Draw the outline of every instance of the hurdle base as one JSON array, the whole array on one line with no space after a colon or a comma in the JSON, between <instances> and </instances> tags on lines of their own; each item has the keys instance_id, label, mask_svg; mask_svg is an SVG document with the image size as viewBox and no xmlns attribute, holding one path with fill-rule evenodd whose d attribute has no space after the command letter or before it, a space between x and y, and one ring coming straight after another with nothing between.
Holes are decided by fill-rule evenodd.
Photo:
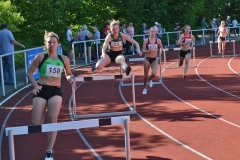
<instances>
[{"instance_id":1,"label":"hurdle base","mask_svg":"<svg viewBox=\"0 0 240 160\"><path fill-rule=\"evenodd\" d=\"M129 115L138 113L135 111L137 110L132 110L130 111L118 112L106 113L90 114L80 115L76 115L78 114L73 115L74 119L77 118L75 119L79 118L77 119L84 118L94 118L105 117L116 116Z\"/></svg>"},{"instance_id":2,"label":"hurdle base","mask_svg":"<svg viewBox=\"0 0 240 160\"><path fill-rule=\"evenodd\" d=\"M238 56L238 54L235 54L231 55L224 55L223 57L234 57ZM211 57L222 57L222 55L223 54L218 54L220 55L211 55Z\"/></svg>"},{"instance_id":3,"label":"hurdle base","mask_svg":"<svg viewBox=\"0 0 240 160\"><path fill-rule=\"evenodd\" d=\"M184 68L184 66L176 67L170 67L166 66L165 69L173 69ZM194 66L190 66L187 68L196 68L198 66L196 65Z\"/></svg>"},{"instance_id":4,"label":"hurdle base","mask_svg":"<svg viewBox=\"0 0 240 160\"><path fill-rule=\"evenodd\" d=\"M121 86L132 86L132 83L121 83ZM134 83L135 86L139 86L144 85L144 83ZM160 82L153 82L153 84L162 84L162 81L158 81ZM148 86L148 83L147 84Z\"/></svg>"}]
</instances>

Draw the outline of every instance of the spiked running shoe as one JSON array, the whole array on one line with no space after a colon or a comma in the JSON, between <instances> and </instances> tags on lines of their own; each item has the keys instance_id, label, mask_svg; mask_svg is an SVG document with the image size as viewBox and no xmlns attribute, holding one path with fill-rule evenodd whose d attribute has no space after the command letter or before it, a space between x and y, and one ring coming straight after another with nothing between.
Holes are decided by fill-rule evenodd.
<instances>
[{"instance_id":1,"label":"spiked running shoe","mask_svg":"<svg viewBox=\"0 0 240 160\"><path fill-rule=\"evenodd\" d=\"M126 71L126 75L129 75L131 71L131 67L129 66L127 66L125 70Z\"/></svg>"},{"instance_id":2,"label":"spiked running shoe","mask_svg":"<svg viewBox=\"0 0 240 160\"><path fill-rule=\"evenodd\" d=\"M51 151L46 151L46 156L45 160L54 160L53 155Z\"/></svg>"},{"instance_id":3,"label":"spiked running shoe","mask_svg":"<svg viewBox=\"0 0 240 160\"><path fill-rule=\"evenodd\" d=\"M152 80L149 80L149 87L153 87L153 83Z\"/></svg>"},{"instance_id":4,"label":"spiked running shoe","mask_svg":"<svg viewBox=\"0 0 240 160\"><path fill-rule=\"evenodd\" d=\"M183 75L183 76L184 81L187 77L186 75Z\"/></svg>"}]
</instances>

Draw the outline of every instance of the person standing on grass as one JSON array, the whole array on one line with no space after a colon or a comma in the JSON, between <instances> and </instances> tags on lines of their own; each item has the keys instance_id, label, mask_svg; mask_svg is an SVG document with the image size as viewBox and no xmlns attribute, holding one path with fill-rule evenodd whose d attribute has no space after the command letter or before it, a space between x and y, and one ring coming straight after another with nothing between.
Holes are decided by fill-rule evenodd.
<instances>
[{"instance_id":1,"label":"person standing on grass","mask_svg":"<svg viewBox=\"0 0 240 160\"><path fill-rule=\"evenodd\" d=\"M110 27L111 33L106 37L103 45L101 59L95 64L97 65L92 66L92 71L96 70L100 70L104 67L112 62L114 62L121 65L122 69L125 70L127 76L128 75L129 75L131 71L131 67L125 63L125 58L123 55L123 41L125 40L135 45L137 49L137 53L141 56L142 54L140 50L139 44L136 41L126 34L121 33L120 30L119 21L112 20L110 24ZM106 48L108 47L109 44L109 49L106 53Z\"/></svg>"},{"instance_id":2,"label":"person standing on grass","mask_svg":"<svg viewBox=\"0 0 240 160\"><path fill-rule=\"evenodd\" d=\"M44 47L47 52L37 54L34 59L29 68L27 74L28 79L33 86L33 96L32 119L32 124L37 125L41 125L44 121L44 115L47 108L48 123L57 123L59 113L62 106L62 102L61 79L62 73L64 70L67 80L72 84L75 89L76 87L75 79L71 71L70 62L67 56L57 54L57 49L59 45L59 40L58 35L52 32L46 32L44 38ZM52 151L57 135L57 130L52 132L48 132L47 137L47 145L46 156L45 160L53 160L53 155ZM39 67L40 77L37 83L33 76L34 71Z\"/></svg>"},{"instance_id":3,"label":"person standing on grass","mask_svg":"<svg viewBox=\"0 0 240 160\"><path fill-rule=\"evenodd\" d=\"M147 82L149 82L149 87L152 87L153 85L152 79L157 75L158 65L158 53L162 52L159 50L162 49L162 44L161 40L156 37L157 33L155 27L151 27L149 31L149 38L146 38L143 43L142 50L143 53L146 54L146 57L143 63L144 67L144 88L142 94L147 94ZM152 72L150 77L148 77L149 70L151 66ZM160 59L160 56L159 57Z\"/></svg>"},{"instance_id":4,"label":"person standing on grass","mask_svg":"<svg viewBox=\"0 0 240 160\"><path fill-rule=\"evenodd\" d=\"M217 53L222 54L222 57L224 57L225 48L226 42L226 37L229 33L228 34L228 29L225 25L225 21L221 21L221 24L218 31L216 35L217 37L219 34L218 41L218 48L219 52Z\"/></svg>"},{"instance_id":5,"label":"person standing on grass","mask_svg":"<svg viewBox=\"0 0 240 160\"><path fill-rule=\"evenodd\" d=\"M9 53L14 52L14 45L17 45L23 48L25 48L25 46L14 39L14 37L11 31L9 29L8 31L8 26L7 24L3 24L1 25L0 36L0 55L3 55ZM11 54L10 56L5 56L2 58L3 62L3 66L4 84L7 85L14 85L13 72L14 68L13 67L13 62ZM7 73L8 75L8 80L7 77Z\"/></svg>"},{"instance_id":6,"label":"person standing on grass","mask_svg":"<svg viewBox=\"0 0 240 160\"><path fill-rule=\"evenodd\" d=\"M183 61L185 60L185 65L184 70L183 79L186 79L187 77L188 65L191 58L191 54L194 48L195 40L194 36L190 34L190 27L189 25L185 25L181 33L178 41L178 46L179 44L181 48L179 54L179 67L183 65Z\"/></svg>"},{"instance_id":7,"label":"person standing on grass","mask_svg":"<svg viewBox=\"0 0 240 160\"><path fill-rule=\"evenodd\" d=\"M74 39L72 35L72 30L73 26L71 25L69 25L69 27L66 33L66 35L69 47L69 56L70 62L73 62L74 60L74 55L73 51L72 44L74 41Z\"/></svg>"}]
</instances>

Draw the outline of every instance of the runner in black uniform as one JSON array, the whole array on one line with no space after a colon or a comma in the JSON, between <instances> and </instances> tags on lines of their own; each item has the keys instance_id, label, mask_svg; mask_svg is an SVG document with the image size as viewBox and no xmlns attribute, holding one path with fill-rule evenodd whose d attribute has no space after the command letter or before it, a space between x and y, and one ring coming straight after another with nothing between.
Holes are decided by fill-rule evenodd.
<instances>
[{"instance_id":1,"label":"runner in black uniform","mask_svg":"<svg viewBox=\"0 0 240 160\"><path fill-rule=\"evenodd\" d=\"M139 44L135 40L131 38L127 35L120 32L119 31L119 22L114 20L110 23L110 27L111 33L108 34L103 45L101 59L92 67L92 71L101 69L112 62L114 62L121 65L122 69L125 70L125 71L128 76L131 70L131 67L126 64L124 56L122 55L123 45L123 40L126 40L130 42L135 45L137 49L137 53L141 56L142 54L140 50ZM105 52L108 45L109 44L109 49L106 54Z\"/></svg>"},{"instance_id":2,"label":"runner in black uniform","mask_svg":"<svg viewBox=\"0 0 240 160\"><path fill-rule=\"evenodd\" d=\"M149 38L145 39L143 44L142 51L142 52L146 54L146 57L143 64L144 64L144 89L142 93L143 94L147 94L147 81L149 81L149 87L152 87L153 85L152 79L156 76L158 68L158 61L157 59L159 51L161 51L160 49L162 48L162 44L161 40L156 37L156 29L153 27L151 27L149 31ZM148 74L150 66L152 69L152 73L150 77L148 79Z\"/></svg>"}]
</instances>

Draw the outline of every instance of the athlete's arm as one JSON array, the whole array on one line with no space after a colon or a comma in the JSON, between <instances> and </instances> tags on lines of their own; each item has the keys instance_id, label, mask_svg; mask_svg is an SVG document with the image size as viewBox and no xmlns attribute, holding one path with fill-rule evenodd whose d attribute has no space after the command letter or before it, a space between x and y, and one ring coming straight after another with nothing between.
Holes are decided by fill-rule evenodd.
<instances>
[{"instance_id":1,"label":"athlete's arm","mask_svg":"<svg viewBox=\"0 0 240 160\"><path fill-rule=\"evenodd\" d=\"M41 54L37 54L34 58L34 59L30 65L29 69L28 67L27 75L28 79L33 86L34 87L33 92L34 96L35 95L41 90L42 86L39 86L35 80L33 76L33 74L36 70L38 66L39 67L41 61L42 61L44 54L45 53L39 53Z\"/></svg>"},{"instance_id":2,"label":"athlete's arm","mask_svg":"<svg viewBox=\"0 0 240 160\"><path fill-rule=\"evenodd\" d=\"M105 52L107 48L107 47L111 40L111 34L108 34L106 38L105 39L104 44L103 42L102 52L102 56L103 58L106 54Z\"/></svg>"},{"instance_id":3,"label":"athlete's arm","mask_svg":"<svg viewBox=\"0 0 240 160\"><path fill-rule=\"evenodd\" d=\"M125 40L126 40L131 43L135 45L137 49L137 53L139 54L140 57L142 54L141 50L140 52L140 47L138 43L139 42L137 42L129 36L125 34L120 33L124 41Z\"/></svg>"},{"instance_id":4,"label":"athlete's arm","mask_svg":"<svg viewBox=\"0 0 240 160\"><path fill-rule=\"evenodd\" d=\"M62 54L62 58L64 62L64 67L66 79L71 83L72 83L74 88L76 88L75 78L73 74L72 73L70 66L70 62L68 57L63 55Z\"/></svg>"},{"instance_id":5,"label":"athlete's arm","mask_svg":"<svg viewBox=\"0 0 240 160\"><path fill-rule=\"evenodd\" d=\"M163 49L162 45L162 41L159 39L157 39L158 44L160 48L159 51L161 56L162 52L162 48Z\"/></svg>"},{"instance_id":6,"label":"athlete's arm","mask_svg":"<svg viewBox=\"0 0 240 160\"><path fill-rule=\"evenodd\" d=\"M142 47L142 52L143 54L147 54L150 50L146 50L146 46L148 39L147 38L145 39L144 40Z\"/></svg>"},{"instance_id":7,"label":"athlete's arm","mask_svg":"<svg viewBox=\"0 0 240 160\"><path fill-rule=\"evenodd\" d=\"M178 41L178 45L184 45L186 44L181 42L183 37L183 34L181 34Z\"/></svg>"}]
</instances>

